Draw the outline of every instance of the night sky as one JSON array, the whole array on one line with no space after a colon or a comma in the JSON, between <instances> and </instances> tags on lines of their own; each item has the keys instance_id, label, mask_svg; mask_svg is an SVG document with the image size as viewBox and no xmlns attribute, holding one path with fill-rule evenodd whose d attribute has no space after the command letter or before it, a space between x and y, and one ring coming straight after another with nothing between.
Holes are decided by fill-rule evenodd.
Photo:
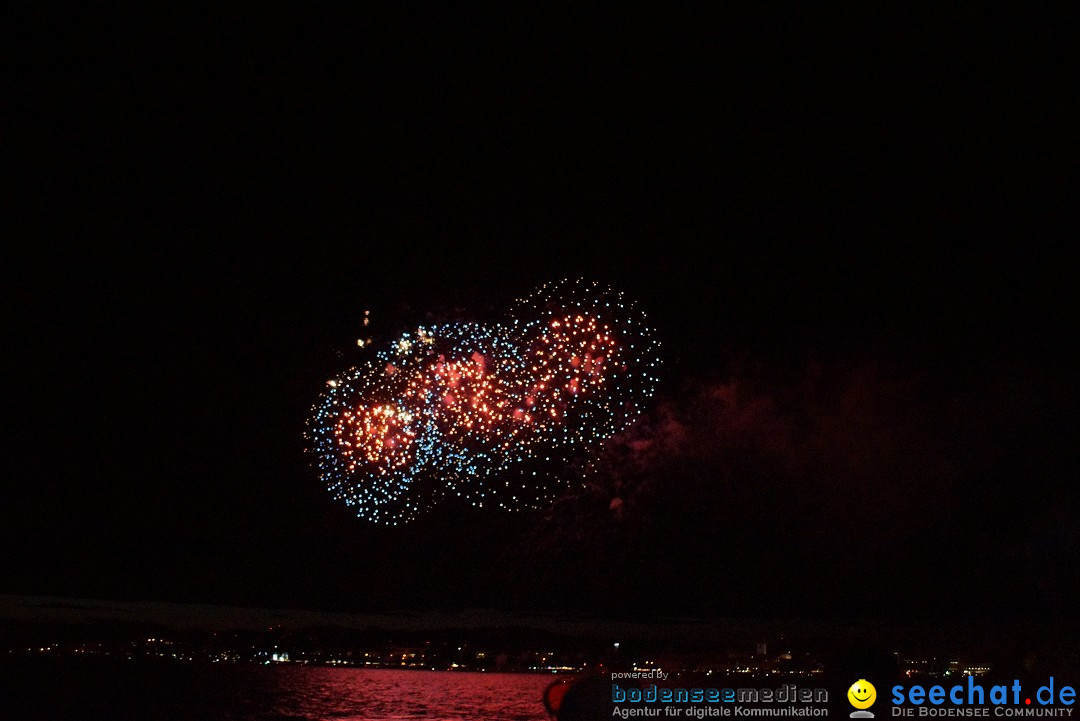
<instances>
[{"instance_id":1,"label":"night sky","mask_svg":"<svg viewBox=\"0 0 1080 721\"><path fill-rule=\"evenodd\" d=\"M8 200L4 237L4 434L0 593L341 610L496 608L513 611L578 611L624 617L806 615L1053 617L1074 611L1078 580L1076 220L1076 61L1052 19L1032 24L1007 17L858 17L572 13L568 16L374 12L317 17L312 10L250 7L195 18L178 15L37 17L16 48ZM663 345L664 368L655 403L640 425L595 452L604 474L548 511L505 516L449 505L405 528L382 528L354 518L324 490L305 453L304 422L327 378L361 358L355 344L364 309L384 340L428 320L488 319L541 282L579 276L621 288L647 312Z\"/></svg>"}]
</instances>

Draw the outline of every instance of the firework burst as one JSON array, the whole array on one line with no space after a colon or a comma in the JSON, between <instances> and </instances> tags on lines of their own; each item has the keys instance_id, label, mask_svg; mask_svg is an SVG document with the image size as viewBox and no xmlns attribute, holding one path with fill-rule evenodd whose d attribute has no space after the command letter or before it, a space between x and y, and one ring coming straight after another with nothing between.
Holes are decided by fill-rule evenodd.
<instances>
[{"instance_id":1,"label":"firework burst","mask_svg":"<svg viewBox=\"0 0 1080 721\"><path fill-rule=\"evenodd\" d=\"M307 434L317 470L334 497L355 509L359 517L393 525L408 521L449 494L474 504L512 510L545 507L565 488L566 469L602 441L631 424L655 387L658 343L652 338L645 317L619 294L597 284L578 281L547 284L517 303L506 321L494 324L458 323L424 327L400 336L365 364L329 381L312 413Z\"/></svg>"}]
</instances>

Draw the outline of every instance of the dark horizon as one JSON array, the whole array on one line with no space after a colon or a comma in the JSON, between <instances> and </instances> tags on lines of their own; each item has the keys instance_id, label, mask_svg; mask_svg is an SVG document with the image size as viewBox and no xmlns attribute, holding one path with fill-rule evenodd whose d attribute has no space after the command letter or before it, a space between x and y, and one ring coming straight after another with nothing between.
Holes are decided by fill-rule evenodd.
<instances>
[{"instance_id":1,"label":"dark horizon","mask_svg":"<svg viewBox=\"0 0 1080 721\"><path fill-rule=\"evenodd\" d=\"M1074 120L1054 43L1029 29L941 38L868 23L820 37L792 17L782 23L700 18L653 28L641 18L594 43L587 22L569 33L541 24L455 32L384 16L370 37L349 35L358 18L344 17L329 34L283 13L269 12L233 38L237 17L194 30L170 24L108 43L133 18L89 21L58 56L39 49L18 86L13 258L7 270L5 485L0 541L7 553L0 594L363 612L489 608L512 614L579 613L616 619L679 616L1017 620L1035 615L1051 623L1071 617L1079 581L1076 471L1075 208L1065 182L1075 164ZM451 504L401 529L373 526L332 501L311 467L302 432L325 380L362 356L355 342L366 309L376 338L387 339L432 319L488 319L542 282L580 277L615 286L645 310L663 345L660 387L643 422L595 453L600 475L547 511L505 516Z\"/></svg>"}]
</instances>

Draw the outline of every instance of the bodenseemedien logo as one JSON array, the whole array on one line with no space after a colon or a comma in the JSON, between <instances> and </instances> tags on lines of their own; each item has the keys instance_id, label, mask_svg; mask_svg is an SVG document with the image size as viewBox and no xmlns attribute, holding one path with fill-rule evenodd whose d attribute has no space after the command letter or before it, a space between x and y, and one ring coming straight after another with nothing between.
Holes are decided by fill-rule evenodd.
<instances>
[{"instance_id":1,"label":"bodenseemedien logo","mask_svg":"<svg viewBox=\"0 0 1080 721\"><path fill-rule=\"evenodd\" d=\"M856 710L850 714L850 718L874 718L874 714L868 710L874 703L876 699L876 689L871 683L864 679L859 679L848 688L847 697L851 704Z\"/></svg>"},{"instance_id":2,"label":"bodenseemedien logo","mask_svg":"<svg viewBox=\"0 0 1080 721\"><path fill-rule=\"evenodd\" d=\"M727 717L822 717L828 716L828 691L823 688L808 688L786 683L774 688L686 687L679 685L667 685L669 674L656 669L644 672L614 672L611 687L612 716L619 718L656 717L697 719ZM625 677L654 679L657 683L651 683L642 688L620 681Z\"/></svg>"}]
</instances>

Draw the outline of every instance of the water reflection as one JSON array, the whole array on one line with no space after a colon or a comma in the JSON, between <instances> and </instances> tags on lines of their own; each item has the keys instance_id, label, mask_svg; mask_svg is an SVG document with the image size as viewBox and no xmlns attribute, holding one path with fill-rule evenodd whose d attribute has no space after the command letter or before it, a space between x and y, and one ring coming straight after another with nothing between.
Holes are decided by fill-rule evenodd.
<instances>
[{"instance_id":1,"label":"water reflection","mask_svg":"<svg viewBox=\"0 0 1080 721\"><path fill-rule=\"evenodd\" d=\"M147 664L103 661L97 662L23 663L0 667L6 691L0 695L0 720L39 721L306 721L385 721L393 719L430 719L434 721L541 721L546 719L541 695L553 677L542 675L351 669L296 666L264 666L212 664Z\"/></svg>"},{"instance_id":2,"label":"water reflection","mask_svg":"<svg viewBox=\"0 0 1080 721\"><path fill-rule=\"evenodd\" d=\"M504 719L508 721L539 721L548 718L543 709L541 699L543 691L552 678L545 676L514 674L463 673L419 671L295 668L268 669L278 697L271 712L281 719L336 719L342 721L379 721L393 719L475 720L484 719Z\"/></svg>"}]
</instances>

